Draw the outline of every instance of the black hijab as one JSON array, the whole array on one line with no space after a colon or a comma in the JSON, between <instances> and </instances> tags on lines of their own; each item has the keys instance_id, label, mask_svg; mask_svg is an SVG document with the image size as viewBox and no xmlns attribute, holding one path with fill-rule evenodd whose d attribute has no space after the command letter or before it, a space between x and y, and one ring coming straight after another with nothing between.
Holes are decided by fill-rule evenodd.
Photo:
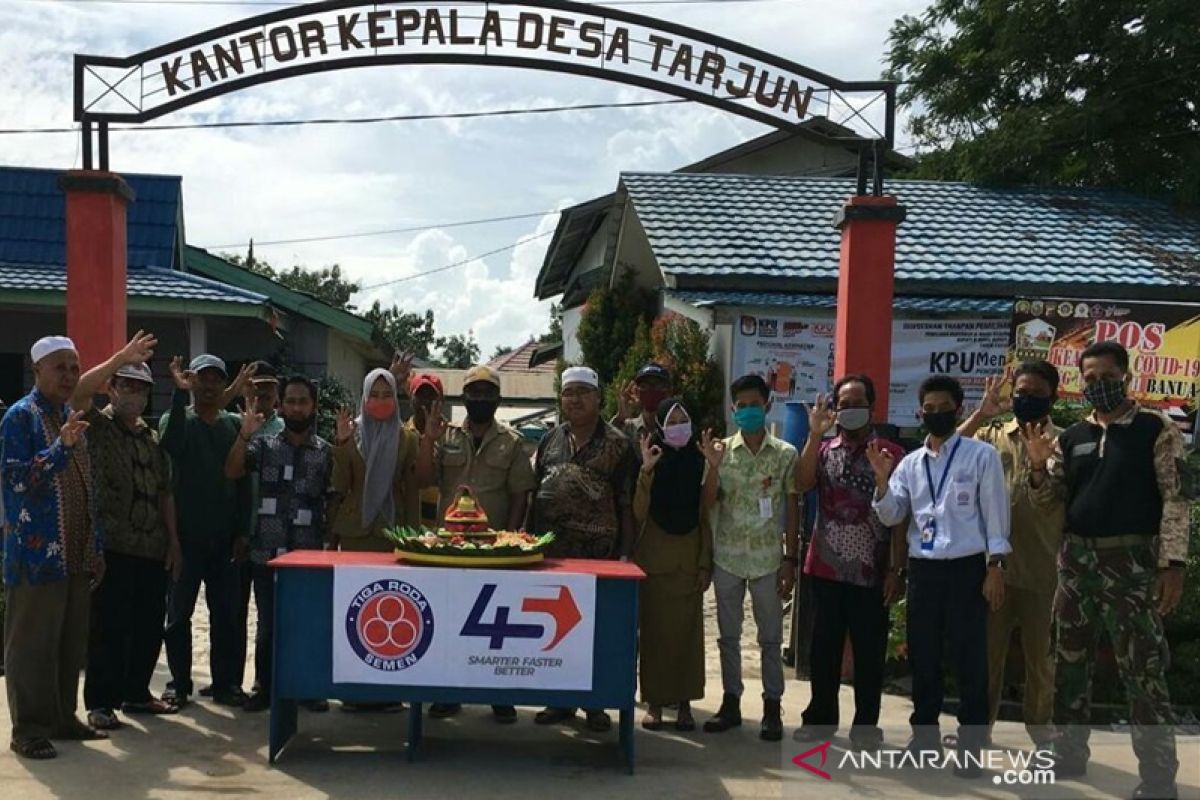
<instances>
[{"instance_id":1,"label":"black hijab","mask_svg":"<svg viewBox=\"0 0 1200 800\"><path fill-rule=\"evenodd\" d=\"M651 491L650 518L668 534L681 535L689 533L699 526L702 486L705 463L703 455L696 446L694 426L692 440L681 449L670 448L663 440L663 428L670 413L676 405L683 406L680 398L672 397L661 401L656 414L657 426L651 437L651 444L660 447L663 453L655 468Z\"/></svg>"}]
</instances>

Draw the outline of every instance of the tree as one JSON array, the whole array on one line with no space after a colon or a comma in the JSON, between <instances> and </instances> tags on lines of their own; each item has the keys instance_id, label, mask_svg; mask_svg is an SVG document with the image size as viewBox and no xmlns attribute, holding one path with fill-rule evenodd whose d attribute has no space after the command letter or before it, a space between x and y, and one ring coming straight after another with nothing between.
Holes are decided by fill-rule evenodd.
<instances>
[{"instance_id":1,"label":"tree","mask_svg":"<svg viewBox=\"0 0 1200 800\"><path fill-rule=\"evenodd\" d=\"M431 309L426 309L423 314L412 312L404 312L394 305L385 309L377 299L362 316L374 325L393 350L412 353L419 359L430 360L432 348L439 345L434 332L434 316Z\"/></svg>"},{"instance_id":2,"label":"tree","mask_svg":"<svg viewBox=\"0 0 1200 800\"><path fill-rule=\"evenodd\" d=\"M494 360L502 356L512 353L515 348L508 345L498 345L493 352L489 360Z\"/></svg>"},{"instance_id":3,"label":"tree","mask_svg":"<svg viewBox=\"0 0 1200 800\"><path fill-rule=\"evenodd\" d=\"M1190 0L936 0L920 17L903 16L894 23L889 36L888 77L904 82L899 101L913 111L909 126L918 143L934 149L919 160L918 176L998 183L1023 183L1117 187L1143 194L1169 196L1186 205L1200 202L1200 48L1195 41L1200 25L1200 3Z\"/></svg>"},{"instance_id":4,"label":"tree","mask_svg":"<svg viewBox=\"0 0 1200 800\"><path fill-rule=\"evenodd\" d=\"M354 307L350 303L351 296L361 288L361 284L347 279L343 276L339 265L335 264L315 270L296 265L287 270L277 269L265 261L254 259L252 247L245 259L238 255L223 254L222 258L236 265L273 280L291 289L308 294L328 304L341 309L353 311Z\"/></svg>"},{"instance_id":5,"label":"tree","mask_svg":"<svg viewBox=\"0 0 1200 800\"><path fill-rule=\"evenodd\" d=\"M562 342L562 305L557 303L552 303L550 311L550 322L548 331L542 334L538 339L538 344L543 344L558 343Z\"/></svg>"},{"instance_id":6,"label":"tree","mask_svg":"<svg viewBox=\"0 0 1200 800\"><path fill-rule=\"evenodd\" d=\"M437 346L441 351L440 361L445 367L453 369L467 369L476 364L480 355L480 348L472 332L468 331L465 335L458 334L438 338Z\"/></svg>"},{"instance_id":7,"label":"tree","mask_svg":"<svg viewBox=\"0 0 1200 800\"><path fill-rule=\"evenodd\" d=\"M583 356L583 363L595 370L604 386L612 383L619 370L625 354L634 345L639 322L650 323L656 314L657 299L654 293L636 286L631 272L626 272L611 289L604 287L594 290L585 304L577 333Z\"/></svg>"}]
</instances>

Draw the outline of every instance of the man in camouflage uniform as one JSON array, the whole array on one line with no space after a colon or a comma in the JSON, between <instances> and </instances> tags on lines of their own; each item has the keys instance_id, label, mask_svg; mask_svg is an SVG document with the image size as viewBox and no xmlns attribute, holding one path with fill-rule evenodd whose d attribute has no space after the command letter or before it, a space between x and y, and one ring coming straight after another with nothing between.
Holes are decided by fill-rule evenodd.
<instances>
[{"instance_id":1,"label":"man in camouflage uniform","mask_svg":"<svg viewBox=\"0 0 1200 800\"><path fill-rule=\"evenodd\" d=\"M1180 490L1180 466L1184 454L1182 437L1166 415L1140 406L1126 395L1130 375L1126 350L1114 341L1090 345L1079 358L1084 393L1095 412L1054 439L1029 428L1026 439L1031 463L1030 486L1038 502L1051 503L1065 499L1067 516L1055 608L1057 631L1055 721L1060 733L1054 747L1058 778L1083 776L1087 769L1092 659L1100 631L1108 631L1128 698L1133 748L1138 759L1141 782L1133 796L1137 798L1175 798L1178 763L1166 676L1169 658L1161 617L1176 608L1182 596L1184 567L1187 556L1188 505Z\"/></svg>"}]
</instances>

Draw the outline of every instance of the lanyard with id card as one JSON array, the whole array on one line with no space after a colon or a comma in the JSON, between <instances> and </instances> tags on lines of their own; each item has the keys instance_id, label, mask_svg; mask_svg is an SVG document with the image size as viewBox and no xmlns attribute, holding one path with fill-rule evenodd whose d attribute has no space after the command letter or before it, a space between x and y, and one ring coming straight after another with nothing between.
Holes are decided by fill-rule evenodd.
<instances>
[{"instance_id":1,"label":"lanyard with id card","mask_svg":"<svg viewBox=\"0 0 1200 800\"><path fill-rule=\"evenodd\" d=\"M929 462L929 457L927 453L923 459L924 468L931 496L933 513L936 514L936 506L950 474L953 461L961 441L961 437L951 450L946 460L946 464L940 479L936 485L933 480ZM925 551L932 551L937 533L937 526L936 517L932 515L927 519L920 523L920 550Z\"/></svg>"},{"instance_id":2,"label":"lanyard with id card","mask_svg":"<svg viewBox=\"0 0 1200 800\"><path fill-rule=\"evenodd\" d=\"M761 519L768 520L774 517L773 505L772 500L768 493L772 484L772 478L769 476L765 476L762 482L762 492L759 499L759 516Z\"/></svg>"}]
</instances>

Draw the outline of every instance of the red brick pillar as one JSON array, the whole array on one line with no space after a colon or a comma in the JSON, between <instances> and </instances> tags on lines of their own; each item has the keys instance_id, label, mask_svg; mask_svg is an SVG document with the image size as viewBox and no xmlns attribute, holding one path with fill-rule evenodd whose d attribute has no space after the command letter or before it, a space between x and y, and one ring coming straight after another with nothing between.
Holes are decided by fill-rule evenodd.
<instances>
[{"instance_id":1,"label":"red brick pillar","mask_svg":"<svg viewBox=\"0 0 1200 800\"><path fill-rule=\"evenodd\" d=\"M871 377L876 387L874 422L887 422L890 375L896 230L906 213L893 196L859 196L850 197L837 215L834 224L841 232L835 344L835 379L848 373L862 373Z\"/></svg>"},{"instance_id":2,"label":"red brick pillar","mask_svg":"<svg viewBox=\"0 0 1200 800\"><path fill-rule=\"evenodd\" d=\"M119 175L107 171L67 171L58 182L66 197L67 333L78 349L82 369L86 370L107 358L126 343L126 269L127 265L126 222L127 205L134 200L134 192Z\"/></svg>"}]
</instances>

